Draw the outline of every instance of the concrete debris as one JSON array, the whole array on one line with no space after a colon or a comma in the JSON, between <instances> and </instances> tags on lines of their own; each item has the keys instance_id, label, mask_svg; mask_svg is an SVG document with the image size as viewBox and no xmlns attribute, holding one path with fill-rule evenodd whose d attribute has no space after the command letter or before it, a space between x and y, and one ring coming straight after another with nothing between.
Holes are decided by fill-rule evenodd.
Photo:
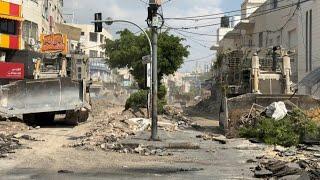
<instances>
[{"instance_id":1,"label":"concrete debris","mask_svg":"<svg viewBox=\"0 0 320 180\"><path fill-rule=\"evenodd\" d=\"M138 126L137 127L137 131L143 131L147 129L151 126L151 121L150 119L140 118L132 118L124 121L130 125Z\"/></svg>"},{"instance_id":2,"label":"concrete debris","mask_svg":"<svg viewBox=\"0 0 320 180\"><path fill-rule=\"evenodd\" d=\"M276 120L280 120L284 118L287 114L288 113L285 103L281 101L277 102L274 102L268 106L266 110L266 114L267 116Z\"/></svg>"},{"instance_id":3,"label":"concrete debris","mask_svg":"<svg viewBox=\"0 0 320 180\"><path fill-rule=\"evenodd\" d=\"M101 149L107 151L112 151L124 153L133 153L134 149L138 147L130 148L126 146L120 144L120 141L135 135L144 131L150 130L151 120L146 118L147 113L146 109L141 109L137 111L134 111L130 109L122 112L119 110L123 107L111 108L105 108L98 107L92 111L94 118L90 123L90 127L84 135L74 138L75 142L63 147L70 147L77 148L85 150L97 150ZM176 131L178 127L177 123L159 118L159 122L158 123L159 129L163 129L167 131ZM145 152L143 154L149 155L154 154L153 149L149 150L144 147ZM107 103L107 101L102 101L98 104L103 107L104 107L104 103Z\"/></svg>"},{"instance_id":4,"label":"concrete debris","mask_svg":"<svg viewBox=\"0 0 320 180\"><path fill-rule=\"evenodd\" d=\"M22 146L17 138L14 138L13 135L10 135L0 134L0 158L4 158L9 156L7 155L10 153L14 153L14 150L20 148Z\"/></svg>"},{"instance_id":5,"label":"concrete debris","mask_svg":"<svg viewBox=\"0 0 320 180\"><path fill-rule=\"evenodd\" d=\"M305 150L308 149L304 144L299 147L295 147L285 148L280 146L276 146L270 151L267 150L265 155L260 156L256 157L258 165L256 167L254 171L255 177L260 178L276 178L287 179L291 177L295 177L295 179L320 179L320 158L317 158L317 153L315 153L316 147L308 148L311 150ZM247 160L251 162L251 160Z\"/></svg>"},{"instance_id":6,"label":"concrete debris","mask_svg":"<svg viewBox=\"0 0 320 180\"><path fill-rule=\"evenodd\" d=\"M162 118L170 121L176 122L178 127L181 129L185 129L190 127L192 123L191 121L192 120L187 117L183 115L183 110L172 106L165 106L164 109L164 116L163 114Z\"/></svg>"},{"instance_id":7,"label":"concrete debris","mask_svg":"<svg viewBox=\"0 0 320 180\"><path fill-rule=\"evenodd\" d=\"M272 172L268 170L264 169L259 169L261 170L255 170L254 175L256 178L266 178L272 175Z\"/></svg>"},{"instance_id":8,"label":"concrete debris","mask_svg":"<svg viewBox=\"0 0 320 180\"><path fill-rule=\"evenodd\" d=\"M124 144L116 143L112 145L106 145L104 149L104 150L108 151L112 151L122 153L129 154L127 153L135 154L139 154L145 156L152 156L150 155L157 156L169 156L173 155L172 153L165 151L168 150L162 147L157 147L147 146L140 144Z\"/></svg>"},{"instance_id":9,"label":"concrete debris","mask_svg":"<svg viewBox=\"0 0 320 180\"><path fill-rule=\"evenodd\" d=\"M204 140L207 140L216 141L220 143L221 144L226 144L227 142L227 140L225 136L214 134L200 134L202 135L198 135L195 137L200 138Z\"/></svg>"},{"instance_id":10,"label":"concrete debris","mask_svg":"<svg viewBox=\"0 0 320 180\"><path fill-rule=\"evenodd\" d=\"M26 134L16 134L12 136L14 137L14 138L27 140L32 141L45 141L43 140L38 139Z\"/></svg>"}]
</instances>

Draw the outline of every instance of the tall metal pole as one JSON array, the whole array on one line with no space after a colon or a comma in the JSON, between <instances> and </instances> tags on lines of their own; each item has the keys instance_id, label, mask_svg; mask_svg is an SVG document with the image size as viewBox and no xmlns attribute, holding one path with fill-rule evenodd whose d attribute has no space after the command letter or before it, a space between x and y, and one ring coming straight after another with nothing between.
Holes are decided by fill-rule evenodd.
<instances>
[{"instance_id":1,"label":"tall metal pole","mask_svg":"<svg viewBox=\"0 0 320 180\"><path fill-rule=\"evenodd\" d=\"M157 125L158 117L157 108L157 104L158 96L157 98L158 90L158 81L157 58L157 54L158 38L158 34L157 29L158 28L154 27L152 29L152 49L153 47L152 56L152 125L151 127L152 131L151 138L152 140L156 140L158 139L157 134Z\"/></svg>"},{"instance_id":2,"label":"tall metal pole","mask_svg":"<svg viewBox=\"0 0 320 180\"><path fill-rule=\"evenodd\" d=\"M157 113L158 105L158 96L157 98L158 92L158 67L157 69L158 61L157 56L158 36L158 23L157 11L158 9L161 5L161 0L149 0L148 15L148 19L149 23L151 20L151 24L148 24L151 29L152 38L152 50L153 48L152 55L152 111L151 136L151 140L158 140L157 130L158 118L158 111Z\"/></svg>"}]
</instances>

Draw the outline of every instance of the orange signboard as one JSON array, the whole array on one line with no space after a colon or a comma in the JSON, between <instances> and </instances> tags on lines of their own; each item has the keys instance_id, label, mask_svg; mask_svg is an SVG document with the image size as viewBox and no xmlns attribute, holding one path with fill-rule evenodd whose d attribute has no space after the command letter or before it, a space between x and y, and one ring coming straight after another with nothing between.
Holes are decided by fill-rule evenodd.
<instances>
[{"instance_id":1,"label":"orange signboard","mask_svg":"<svg viewBox=\"0 0 320 180\"><path fill-rule=\"evenodd\" d=\"M41 52L47 53L54 52L60 52L64 54L67 54L68 48L67 36L62 34L51 34L49 35L41 35Z\"/></svg>"}]
</instances>

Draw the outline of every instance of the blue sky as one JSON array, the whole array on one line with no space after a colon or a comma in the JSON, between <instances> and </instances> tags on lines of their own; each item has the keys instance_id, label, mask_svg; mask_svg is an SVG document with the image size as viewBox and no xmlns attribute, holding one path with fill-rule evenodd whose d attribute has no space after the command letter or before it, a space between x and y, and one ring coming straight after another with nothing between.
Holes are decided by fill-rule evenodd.
<instances>
[{"instance_id":1,"label":"blue sky","mask_svg":"<svg viewBox=\"0 0 320 180\"><path fill-rule=\"evenodd\" d=\"M65 3L64 13L68 14L74 12L75 16L74 22L79 23L90 23L93 19L93 14L96 12L102 12L104 18L109 17L116 19L124 19L136 22L143 27L147 27L145 21L147 13L146 9L147 5L142 2L147 0L67 0ZM164 17L175 17L192 16L219 13L231 10L240 9L240 6L243 0L172 0L163 5L163 11ZM189 50L191 55L185 60L191 60L207 56L214 53L208 48L215 43L216 37L211 37L192 35L184 33L182 34L172 30L171 33L182 37L185 36L186 40L184 44L191 46ZM206 24L219 23L218 19L214 20L208 20L197 22L193 21L189 22L181 21L169 21L165 22L171 27L194 26ZM134 32L139 31L135 27L129 26L126 24L114 24L114 25L107 27L112 34L127 27ZM216 34L216 29L218 26L204 28L191 30L190 31L199 33ZM189 72L194 70L196 66L196 62L189 62L184 64L180 71ZM205 64L208 64L212 58L208 58L198 62L199 67L203 68ZM71 22L71 17L67 17L67 21Z\"/></svg>"}]
</instances>

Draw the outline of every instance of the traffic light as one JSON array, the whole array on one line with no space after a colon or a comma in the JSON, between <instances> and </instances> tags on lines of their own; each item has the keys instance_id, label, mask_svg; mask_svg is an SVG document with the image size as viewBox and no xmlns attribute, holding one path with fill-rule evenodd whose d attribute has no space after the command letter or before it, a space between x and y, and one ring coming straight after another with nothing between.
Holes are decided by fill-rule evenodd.
<instances>
[{"instance_id":1,"label":"traffic light","mask_svg":"<svg viewBox=\"0 0 320 180\"><path fill-rule=\"evenodd\" d=\"M102 27L103 23L101 22L96 22L94 23L95 25L95 32L102 32L102 29L103 25ZM102 21L102 13L95 13L94 17L95 19L95 21Z\"/></svg>"}]
</instances>

